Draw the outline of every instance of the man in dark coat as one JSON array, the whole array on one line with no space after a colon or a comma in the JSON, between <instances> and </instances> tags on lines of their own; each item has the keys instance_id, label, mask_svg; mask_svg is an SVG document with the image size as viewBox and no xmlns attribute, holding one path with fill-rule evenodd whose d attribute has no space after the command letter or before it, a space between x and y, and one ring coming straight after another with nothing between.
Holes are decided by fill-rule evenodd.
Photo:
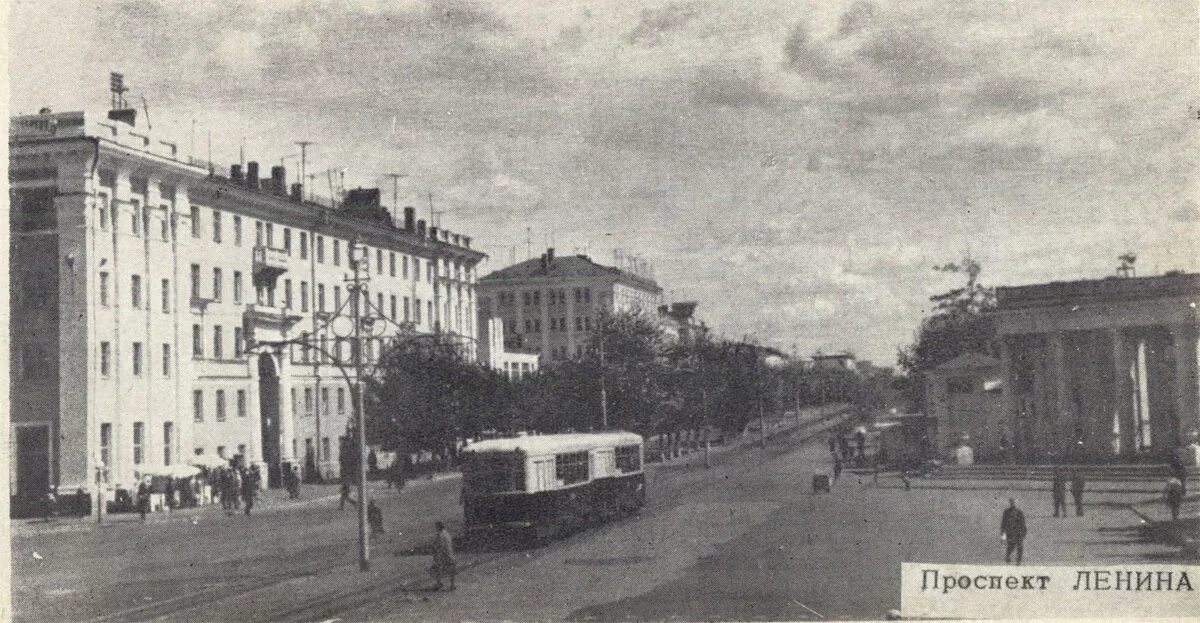
<instances>
[{"instance_id":1,"label":"man in dark coat","mask_svg":"<svg viewBox=\"0 0 1200 623\"><path fill-rule=\"evenodd\" d=\"M384 534L383 519L381 511L373 499L368 502L367 512L368 522L370 527L371 535L374 536L380 534Z\"/></svg>"},{"instance_id":2,"label":"man in dark coat","mask_svg":"<svg viewBox=\"0 0 1200 623\"><path fill-rule=\"evenodd\" d=\"M1074 501L1077 516L1083 516L1083 496L1085 488L1085 481L1081 471L1078 469L1072 472L1071 485L1071 491Z\"/></svg>"},{"instance_id":3,"label":"man in dark coat","mask_svg":"<svg viewBox=\"0 0 1200 623\"><path fill-rule=\"evenodd\" d=\"M434 544L434 550L433 565L430 571L435 581L434 590L441 590L443 586L442 579L448 576L450 583L449 590L455 590L456 562L452 537L442 522L435 522L435 528L437 533Z\"/></svg>"},{"instance_id":4,"label":"man in dark coat","mask_svg":"<svg viewBox=\"0 0 1200 623\"><path fill-rule=\"evenodd\" d=\"M246 515L250 515L254 503L257 490L257 484L252 472L248 471L242 479L241 486L241 494L244 505L244 510Z\"/></svg>"},{"instance_id":5,"label":"man in dark coat","mask_svg":"<svg viewBox=\"0 0 1200 623\"><path fill-rule=\"evenodd\" d=\"M1062 469L1056 466L1053 473L1052 494L1054 510L1054 517L1061 517L1065 518L1067 515L1067 509L1065 500L1066 496L1066 478Z\"/></svg>"},{"instance_id":6,"label":"man in dark coat","mask_svg":"<svg viewBox=\"0 0 1200 623\"><path fill-rule=\"evenodd\" d=\"M1023 556L1023 542L1027 533L1025 517L1022 511L1016 507L1015 499L1010 498L1008 507L1003 511L1001 526L1001 536L1006 540L1006 553L1005 557L1006 563L1011 562L1012 553L1016 552L1016 564L1020 566Z\"/></svg>"},{"instance_id":7,"label":"man in dark coat","mask_svg":"<svg viewBox=\"0 0 1200 623\"><path fill-rule=\"evenodd\" d=\"M150 509L150 490L144 479L138 486L136 496L137 505L142 523L146 521L147 515Z\"/></svg>"}]
</instances>

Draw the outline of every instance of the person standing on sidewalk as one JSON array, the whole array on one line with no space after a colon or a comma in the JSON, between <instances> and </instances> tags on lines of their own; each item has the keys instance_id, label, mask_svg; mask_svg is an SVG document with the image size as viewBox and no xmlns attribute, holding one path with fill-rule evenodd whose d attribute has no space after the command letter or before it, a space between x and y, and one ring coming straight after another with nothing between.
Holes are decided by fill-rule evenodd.
<instances>
[{"instance_id":1,"label":"person standing on sidewalk","mask_svg":"<svg viewBox=\"0 0 1200 623\"><path fill-rule=\"evenodd\" d=\"M1081 470L1076 469L1072 472L1071 483L1071 491L1073 498L1077 516L1083 516L1083 498L1085 487L1085 481Z\"/></svg>"},{"instance_id":2,"label":"person standing on sidewalk","mask_svg":"<svg viewBox=\"0 0 1200 623\"><path fill-rule=\"evenodd\" d=\"M455 590L456 563L452 536L442 522L435 522L436 535L434 546L433 566L430 571L435 581L434 590L439 590L443 588L442 579L448 576L450 584L449 590Z\"/></svg>"},{"instance_id":3,"label":"person standing on sidewalk","mask_svg":"<svg viewBox=\"0 0 1200 623\"><path fill-rule=\"evenodd\" d=\"M141 521L145 523L150 507L150 491L147 484L144 480L139 483L136 494L136 501Z\"/></svg>"},{"instance_id":4,"label":"person standing on sidewalk","mask_svg":"<svg viewBox=\"0 0 1200 623\"><path fill-rule=\"evenodd\" d=\"M1023 542L1027 534L1026 521L1023 513L1016 505L1015 499L1009 498L1009 505L1002 514L1001 535L1006 542L1005 562L1009 563L1014 552L1016 553L1016 564L1020 566L1023 556Z\"/></svg>"},{"instance_id":5,"label":"person standing on sidewalk","mask_svg":"<svg viewBox=\"0 0 1200 623\"><path fill-rule=\"evenodd\" d=\"M348 503L352 506L357 506L356 501L351 497L350 490L350 485L348 479L343 479L341 490L341 494L339 506L339 510L344 510L346 504Z\"/></svg>"},{"instance_id":6,"label":"person standing on sidewalk","mask_svg":"<svg viewBox=\"0 0 1200 623\"><path fill-rule=\"evenodd\" d=\"M1180 508L1184 497L1184 491L1183 484L1179 478L1172 476L1168 478L1165 493L1166 502L1171 512L1172 521L1178 521Z\"/></svg>"},{"instance_id":7,"label":"person standing on sidewalk","mask_svg":"<svg viewBox=\"0 0 1200 623\"><path fill-rule=\"evenodd\" d=\"M374 498L368 501L367 513L368 521L372 536L384 534L383 519L381 510L376 504Z\"/></svg>"},{"instance_id":8,"label":"person standing on sidewalk","mask_svg":"<svg viewBox=\"0 0 1200 623\"><path fill-rule=\"evenodd\" d=\"M1067 509L1065 500L1066 496L1066 477L1061 468L1056 466L1053 473L1052 489L1052 493L1054 512L1054 517L1061 517L1065 518L1067 515Z\"/></svg>"}]
</instances>

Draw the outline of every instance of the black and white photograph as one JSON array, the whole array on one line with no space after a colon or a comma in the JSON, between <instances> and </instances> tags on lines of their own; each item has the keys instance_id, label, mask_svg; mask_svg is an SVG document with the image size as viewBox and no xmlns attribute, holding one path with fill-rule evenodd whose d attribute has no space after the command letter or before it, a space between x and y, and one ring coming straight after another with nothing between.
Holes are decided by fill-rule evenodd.
<instances>
[{"instance_id":1,"label":"black and white photograph","mask_svg":"<svg viewBox=\"0 0 1200 623\"><path fill-rule=\"evenodd\" d=\"M6 272L8 382L0 396L5 529L0 535L0 622L639 622L1192 618L1200 615L1200 1L1053 0L9 0L4 12L8 97Z\"/></svg>"}]
</instances>

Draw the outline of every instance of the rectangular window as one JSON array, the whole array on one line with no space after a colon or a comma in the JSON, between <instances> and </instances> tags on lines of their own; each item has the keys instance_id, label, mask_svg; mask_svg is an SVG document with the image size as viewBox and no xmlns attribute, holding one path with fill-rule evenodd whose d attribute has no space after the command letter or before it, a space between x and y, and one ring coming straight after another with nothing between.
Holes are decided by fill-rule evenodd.
<instances>
[{"instance_id":1,"label":"rectangular window","mask_svg":"<svg viewBox=\"0 0 1200 623\"><path fill-rule=\"evenodd\" d=\"M233 219L234 237L234 242L235 246L242 246L242 218L238 215L234 215Z\"/></svg>"},{"instance_id":2,"label":"rectangular window","mask_svg":"<svg viewBox=\"0 0 1200 623\"><path fill-rule=\"evenodd\" d=\"M141 342L132 342L132 370L134 376L141 376L143 367L143 346Z\"/></svg>"},{"instance_id":3,"label":"rectangular window","mask_svg":"<svg viewBox=\"0 0 1200 623\"><path fill-rule=\"evenodd\" d=\"M171 368L171 346L167 343L162 343L162 377L169 377Z\"/></svg>"},{"instance_id":4,"label":"rectangular window","mask_svg":"<svg viewBox=\"0 0 1200 623\"><path fill-rule=\"evenodd\" d=\"M308 259L308 236L307 232L301 232L299 236L300 248L300 259Z\"/></svg>"},{"instance_id":5,"label":"rectangular window","mask_svg":"<svg viewBox=\"0 0 1200 623\"><path fill-rule=\"evenodd\" d=\"M322 312L326 311L325 298L325 284L317 284L317 307L318 311Z\"/></svg>"},{"instance_id":6,"label":"rectangular window","mask_svg":"<svg viewBox=\"0 0 1200 623\"><path fill-rule=\"evenodd\" d=\"M256 220L255 223L256 246L263 246L264 242L264 231L262 222Z\"/></svg>"},{"instance_id":7,"label":"rectangular window","mask_svg":"<svg viewBox=\"0 0 1200 623\"><path fill-rule=\"evenodd\" d=\"M225 392L222 388L215 391L215 417L216 421L221 422L225 421L226 417L225 402Z\"/></svg>"},{"instance_id":8,"label":"rectangular window","mask_svg":"<svg viewBox=\"0 0 1200 623\"><path fill-rule=\"evenodd\" d=\"M431 300L426 303L427 318L427 322L431 323L431 324L435 322L433 304Z\"/></svg>"},{"instance_id":9,"label":"rectangular window","mask_svg":"<svg viewBox=\"0 0 1200 623\"><path fill-rule=\"evenodd\" d=\"M402 256L402 278L408 279L409 275L409 260L408 256Z\"/></svg>"},{"instance_id":10,"label":"rectangular window","mask_svg":"<svg viewBox=\"0 0 1200 623\"><path fill-rule=\"evenodd\" d=\"M222 459L226 459L226 447L223 445L218 445L216 449L217 456Z\"/></svg>"},{"instance_id":11,"label":"rectangular window","mask_svg":"<svg viewBox=\"0 0 1200 623\"><path fill-rule=\"evenodd\" d=\"M324 238L320 235L316 235L316 242L315 246L316 250L316 261L319 263L324 263Z\"/></svg>"},{"instance_id":12,"label":"rectangular window","mask_svg":"<svg viewBox=\"0 0 1200 623\"><path fill-rule=\"evenodd\" d=\"M377 274L383 274L383 258L381 249L376 249L376 262Z\"/></svg>"},{"instance_id":13,"label":"rectangular window","mask_svg":"<svg viewBox=\"0 0 1200 623\"><path fill-rule=\"evenodd\" d=\"M112 423L102 423L100 426L100 463L106 466L111 465L111 457Z\"/></svg>"},{"instance_id":14,"label":"rectangular window","mask_svg":"<svg viewBox=\"0 0 1200 623\"><path fill-rule=\"evenodd\" d=\"M213 358L219 360L223 358L223 350L222 327L218 325L213 327Z\"/></svg>"},{"instance_id":15,"label":"rectangular window","mask_svg":"<svg viewBox=\"0 0 1200 623\"><path fill-rule=\"evenodd\" d=\"M333 264L336 266L340 266L340 240L334 238L332 245Z\"/></svg>"},{"instance_id":16,"label":"rectangular window","mask_svg":"<svg viewBox=\"0 0 1200 623\"><path fill-rule=\"evenodd\" d=\"M193 390L193 418L194 422L204 422L204 407L203 394L202 390Z\"/></svg>"},{"instance_id":17,"label":"rectangular window","mask_svg":"<svg viewBox=\"0 0 1200 623\"><path fill-rule=\"evenodd\" d=\"M164 466L170 466L172 463L172 452L174 440L173 437L173 423L169 422L163 423L163 440Z\"/></svg>"},{"instance_id":18,"label":"rectangular window","mask_svg":"<svg viewBox=\"0 0 1200 623\"><path fill-rule=\"evenodd\" d=\"M196 206L192 206L190 209L191 234L193 238L200 238L200 232L201 228L200 219L200 209Z\"/></svg>"},{"instance_id":19,"label":"rectangular window","mask_svg":"<svg viewBox=\"0 0 1200 623\"><path fill-rule=\"evenodd\" d=\"M245 350L242 327L234 326L234 353L235 357L239 358L244 354Z\"/></svg>"},{"instance_id":20,"label":"rectangular window","mask_svg":"<svg viewBox=\"0 0 1200 623\"><path fill-rule=\"evenodd\" d=\"M530 292L523 292L523 306L527 306L531 305L532 299Z\"/></svg>"},{"instance_id":21,"label":"rectangular window","mask_svg":"<svg viewBox=\"0 0 1200 623\"><path fill-rule=\"evenodd\" d=\"M214 301L220 301L222 297L222 288L223 274L221 268L213 268L213 287L212 289Z\"/></svg>"},{"instance_id":22,"label":"rectangular window","mask_svg":"<svg viewBox=\"0 0 1200 623\"><path fill-rule=\"evenodd\" d=\"M111 343L103 340L100 344L100 371L101 375L106 377L110 375L111 371Z\"/></svg>"},{"instance_id":23,"label":"rectangular window","mask_svg":"<svg viewBox=\"0 0 1200 623\"><path fill-rule=\"evenodd\" d=\"M418 282L421 280L420 275L420 260L414 256L413 261L413 273L414 281Z\"/></svg>"},{"instance_id":24,"label":"rectangular window","mask_svg":"<svg viewBox=\"0 0 1200 623\"><path fill-rule=\"evenodd\" d=\"M101 306L105 307L109 306L109 272L99 272L99 301Z\"/></svg>"},{"instance_id":25,"label":"rectangular window","mask_svg":"<svg viewBox=\"0 0 1200 623\"><path fill-rule=\"evenodd\" d=\"M221 212L217 210L212 210L212 239L214 243L222 243L222 217Z\"/></svg>"},{"instance_id":26,"label":"rectangular window","mask_svg":"<svg viewBox=\"0 0 1200 623\"><path fill-rule=\"evenodd\" d=\"M421 299L415 297L414 302L414 322L418 325L422 323L422 312Z\"/></svg>"},{"instance_id":27,"label":"rectangular window","mask_svg":"<svg viewBox=\"0 0 1200 623\"><path fill-rule=\"evenodd\" d=\"M345 396L345 388L338 387L336 396L337 404L337 412L340 414L344 414L346 405Z\"/></svg>"},{"instance_id":28,"label":"rectangular window","mask_svg":"<svg viewBox=\"0 0 1200 623\"><path fill-rule=\"evenodd\" d=\"M389 301L390 305L390 318L394 323L397 319L397 299L395 295L390 295Z\"/></svg>"},{"instance_id":29,"label":"rectangular window","mask_svg":"<svg viewBox=\"0 0 1200 623\"><path fill-rule=\"evenodd\" d=\"M239 389L236 394L237 410L237 415L239 418L243 418L247 417L247 395L245 389Z\"/></svg>"},{"instance_id":30,"label":"rectangular window","mask_svg":"<svg viewBox=\"0 0 1200 623\"><path fill-rule=\"evenodd\" d=\"M169 313L171 309L170 300L170 283L168 279L161 279L161 311L164 313Z\"/></svg>"},{"instance_id":31,"label":"rectangular window","mask_svg":"<svg viewBox=\"0 0 1200 623\"><path fill-rule=\"evenodd\" d=\"M194 300L200 298L200 266L197 264L192 264L190 268L191 286L191 298Z\"/></svg>"},{"instance_id":32,"label":"rectangular window","mask_svg":"<svg viewBox=\"0 0 1200 623\"><path fill-rule=\"evenodd\" d=\"M193 354L193 358L202 358L204 353L202 343L202 329L200 324L194 324L192 330Z\"/></svg>"},{"instance_id":33,"label":"rectangular window","mask_svg":"<svg viewBox=\"0 0 1200 623\"><path fill-rule=\"evenodd\" d=\"M141 230L142 214L140 202L137 200L130 200L132 210L131 215L131 233L135 236L141 236Z\"/></svg>"},{"instance_id":34,"label":"rectangular window","mask_svg":"<svg viewBox=\"0 0 1200 623\"><path fill-rule=\"evenodd\" d=\"M292 292L292 283L291 279L286 279L284 283L284 305L285 309L290 309L293 307Z\"/></svg>"},{"instance_id":35,"label":"rectangular window","mask_svg":"<svg viewBox=\"0 0 1200 623\"><path fill-rule=\"evenodd\" d=\"M291 235L291 229L286 227L283 230L283 240L285 253L290 256L292 248Z\"/></svg>"},{"instance_id":36,"label":"rectangular window","mask_svg":"<svg viewBox=\"0 0 1200 623\"><path fill-rule=\"evenodd\" d=\"M569 453L557 454L555 458L555 477L564 486L587 481L589 477L588 451Z\"/></svg>"},{"instance_id":37,"label":"rectangular window","mask_svg":"<svg viewBox=\"0 0 1200 623\"><path fill-rule=\"evenodd\" d=\"M266 223L266 246L270 248L274 248L274 237L273 233L274 229L273 227L273 223Z\"/></svg>"},{"instance_id":38,"label":"rectangular window","mask_svg":"<svg viewBox=\"0 0 1200 623\"><path fill-rule=\"evenodd\" d=\"M160 236L163 242L169 241L170 237L169 226L170 214L168 206L164 205L160 207L162 216L160 223Z\"/></svg>"},{"instance_id":39,"label":"rectangular window","mask_svg":"<svg viewBox=\"0 0 1200 623\"><path fill-rule=\"evenodd\" d=\"M132 430L133 438L133 464L138 465L143 464L144 438L144 424L140 422L134 422Z\"/></svg>"},{"instance_id":40,"label":"rectangular window","mask_svg":"<svg viewBox=\"0 0 1200 623\"><path fill-rule=\"evenodd\" d=\"M290 398L291 410L293 415L299 412L298 405L297 392L297 388L292 387L290 391Z\"/></svg>"},{"instance_id":41,"label":"rectangular window","mask_svg":"<svg viewBox=\"0 0 1200 623\"><path fill-rule=\"evenodd\" d=\"M109 199L106 194L100 193L98 196L97 201L99 213L99 228L106 231L108 227Z\"/></svg>"},{"instance_id":42,"label":"rectangular window","mask_svg":"<svg viewBox=\"0 0 1200 623\"><path fill-rule=\"evenodd\" d=\"M577 316L575 319L575 327L576 331L581 331L583 330L583 326L582 317Z\"/></svg>"},{"instance_id":43,"label":"rectangular window","mask_svg":"<svg viewBox=\"0 0 1200 623\"><path fill-rule=\"evenodd\" d=\"M615 448L615 462L617 470L623 473L638 472L641 468L641 458L640 447L636 445L630 445L628 446L619 446Z\"/></svg>"},{"instance_id":44,"label":"rectangular window","mask_svg":"<svg viewBox=\"0 0 1200 623\"><path fill-rule=\"evenodd\" d=\"M313 389L307 386L304 390L304 416L312 416L314 404L313 399Z\"/></svg>"},{"instance_id":45,"label":"rectangular window","mask_svg":"<svg viewBox=\"0 0 1200 623\"><path fill-rule=\"evenodd\" d=\"M331 456L330 449L330 440L327 436L322 438L321 443L321 452L324 460L329 460Z\"/></svg>"},{"instance_id":46,"label":"rectangular window","mask_svg":"<svg viewBox=\"0 0 1200 623\"><path fill-rule=\"evenodd\" d=\"M377 299L376 311L381 317L384 313L384 295L381 293L377 293Z\"/></svg>"},{"instance_id":47,"label":"rectangular window","mask_svg":"<svg viewBox=\"0 0 1200 623\"><path fill-rule=\"evenodd\" d=\"M591 302L591 297L590 288L585 288L583 293L584 295L584 303L587 304Z\"/></svg>"},{"instance_id":48,"label":"rectangular window","mask_svg":"<svg viewBox=\"0 0 1200 623\"><path fill-rule=\"evenodd\" d=\"M410 298L406 296L403 299L403 319L406 323L410 321Z\"/></svg>"},{"instance_id":49,"label":"rectangular window","mask_svg":"<svg viewBox=\"0 0 1200 623\"><path fill-rule=\"evenodd\" d=\"M142 303L141 290L141 277L138 275L131 275L131 303L134 308L140 308Z\"/></svg>"},{"instance_id":50,"label":"rectangular window","mask_svg":"<svg viewBox=\"0 0 1200 623\"><path fill-rule=\"evenodd\" d=\"M394 252L389 252L389 276L394 277L396 276L396 256Z\"/></svg>"},{"instance_id":51,"label":"rectangular window","mask_svg":"<svg viewBox=\"0 0 1200 623\"><path fill-rule=\"evenodd\" d=\"M427 260L426 265L427 281L432 283L434 280L434 269L433 260Z\"/></svg>"},{"instance_id":52,"label":"rectangular window","mask_svg":"<svg viewBox=\"0 0 1200 623\"><path fill-rule=\"evenodd\" d=\"M241 271L234 271L233 276L233 302L236 304L241 304L243 299L243 280Z\"/></svg>"},{"instance_id":53,"label":"rectangular window","mask_svg":"<svg viewBox=\"0 0 1200 623\"><path fill-rule=\"evenodd\" d=\"M321 413L330 413L330 398L329 387L321 388Z\"/></svg>"},{"instance_id":54,"label":"rectangular window","mask_svg":"<svg viewBox=\"0 0 1200 623\"><path fill-rule=\"evenodd\" d=\"M300 286L300 297L301 311L306 313L309 309L309 300L308 283L305 281L301 281Z\"/></svg>"}]
</instances>

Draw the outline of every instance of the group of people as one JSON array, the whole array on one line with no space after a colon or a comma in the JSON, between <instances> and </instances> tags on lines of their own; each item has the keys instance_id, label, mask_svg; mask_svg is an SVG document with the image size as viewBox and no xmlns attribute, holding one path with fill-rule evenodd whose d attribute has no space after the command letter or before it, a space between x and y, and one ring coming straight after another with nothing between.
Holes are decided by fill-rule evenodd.
<instances>
[{"instance_id":1,"label":"group of people","mask_svg":"<svg viewBox=\"0 0 1200 623\"><path fill-rule=\"evenodd\" d=\"M261 484L261 472L256 464L248 468L242 467L219 467L212 470L209 474L209 481L213 488L214 495L218 496L224 511L229 515L244 509L245 514L249 516L257 498Z\"/></svg>"},{"instance_id":2,"label":"group of people","mask_svg":"<svg viewBox=\"0 0 1200 623\"><path fill-rule=\"evenodd\" d=\"M1053 475L1052 488L1052 499L1055 517L1067 517L1068 513L1066 501L1066 495L1068 486L1066 474L1062 467L1055 467ZM1085 488L1085 480L1080 470L1073 470L1070 475L1070 490L1074 503L1076 516L1083 516L1083 496Z\"/></svg>"}]
</instances>

